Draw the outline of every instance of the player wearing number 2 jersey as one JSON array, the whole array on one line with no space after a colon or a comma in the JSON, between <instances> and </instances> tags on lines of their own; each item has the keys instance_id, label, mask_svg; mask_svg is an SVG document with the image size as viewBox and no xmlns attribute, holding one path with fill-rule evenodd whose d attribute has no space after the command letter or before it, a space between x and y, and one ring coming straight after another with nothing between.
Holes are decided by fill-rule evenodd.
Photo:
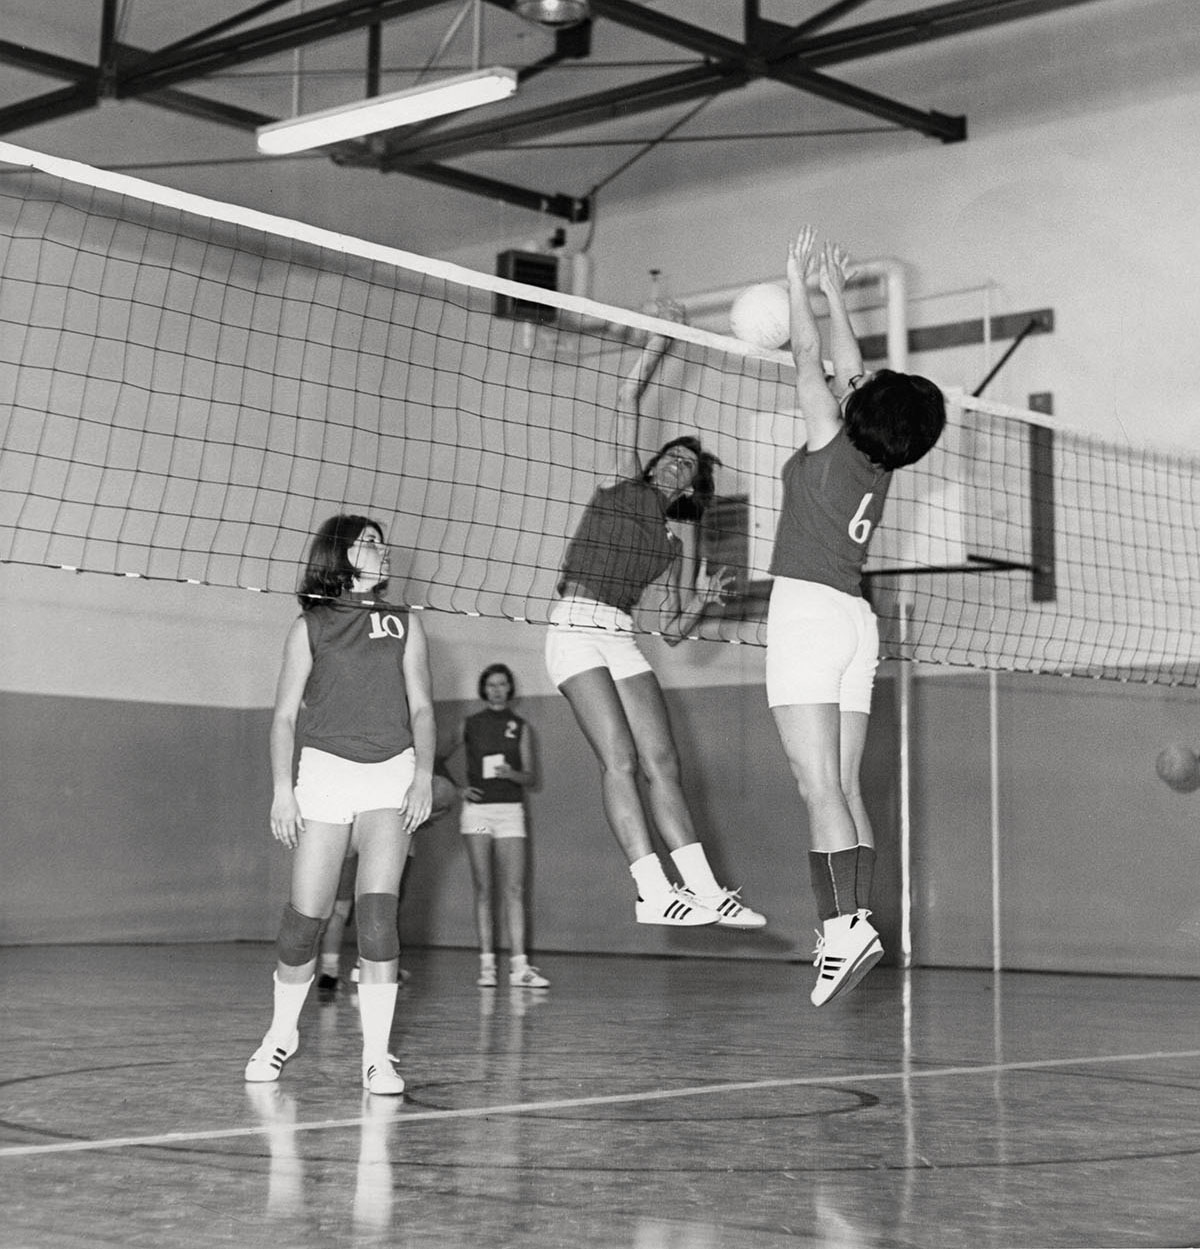
<instances>
[{"instance_id":1,"label":"player wearing number 2 jersey","mask_svg":"<svg viewBox=\"0 0 1200 1249\"><path fill-rule=\"evenodd\" d=\"M818 979L810 998L817 1006L855 985L883 954L868 906L875 853L873 831L860 793L859 776L880 646L875 615L862 595L861 581L869 540L880 518L893 470L920 459L936 442L946 421L943 395L928 379L886 370L867 376L842 296L849 263L839 247L827 243L817 259L812 228L806 226L788 252L788 274L798 405L806 426L806 441L782 469L783 501L771 568L774 579L768 617L767 692L777 728L809 818L811 879L822 927L817 948ZM808 281L814 274L829 305L833 378L825 376L819 333L809 300Z\"/></svg>"}]
</instances>

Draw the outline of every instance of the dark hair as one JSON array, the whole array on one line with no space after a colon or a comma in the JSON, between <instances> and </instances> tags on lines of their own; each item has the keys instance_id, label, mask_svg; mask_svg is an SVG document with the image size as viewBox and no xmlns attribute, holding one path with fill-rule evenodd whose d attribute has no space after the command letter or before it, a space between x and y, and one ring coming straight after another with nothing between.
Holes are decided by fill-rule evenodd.
<instances>
[{"instance_id":1,"label":"dark hair","mask_svg":"<svg viewBox=\"0 0 1200 1249\"><path fill-rule=\"evenodd\" d=\"M883 368L851 393L845 403L844 420L848 440L871 461L888 471L917 462L935 445L943 430L946 418L944 397L939 387L924 377Z\"/></svg>"},{"instance_id":2,"label":"dark hair","mask_svg":"<svg viewBox=\"0 0 1200 1249\"><path fill-rule=\"evenodd\" d=\"M493 675L501 674L505 676L509 685L509 700L515 697L516 690L515 679L510 669L504 663L494 663L485 668L481 674L478 683L478 693L481 700L486 700L485 686L488 679Z\"/></svg>"},{"instance_id":3,"label":"dark hair","mask_svg":"<svg viewBox=\"0 0 1200 1249\"><path fill-rule=\"evenodd\" d=\"M306 610L321 602L338 598L351 587L358 571L350 561L349 550L360 538L364 530L371 527L382 536L382 526L364 515L340 514L327 519L317 530L311 542L306 567L297 596L302 607Z\"/></svg>"},{"instance_id":4,"label":"dark hair","mask_svg":"<svg viewBox=\"0 0 1200 1249\"><path fill-rule=\"evenodd\" d=\"M712 498L715 490L714 468L722 463L714 454L705 450L699 439L691 435L684 435L671 440L663 445L646 466L642 474L642 480L649 482L656 464L674 447L683 446L697 456L697 469L692 483L690 495L684 495L672 502L665 514L674 519L698 521Z\"/></svg>"}]
</instances>

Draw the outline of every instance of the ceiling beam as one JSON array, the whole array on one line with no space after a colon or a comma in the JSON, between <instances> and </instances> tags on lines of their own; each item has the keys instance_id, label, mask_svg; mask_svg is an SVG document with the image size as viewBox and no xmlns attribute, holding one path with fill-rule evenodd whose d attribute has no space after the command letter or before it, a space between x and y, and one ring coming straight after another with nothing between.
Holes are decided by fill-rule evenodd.
<instances>
[{"instance_id":1,"label":"ceiling beam","mask_svg":"<svg viewBox=\"0 0 1200 1249\"><path fill-rule=\"evenodd\" d=\"M68 79L67 87L0 109L0 134L68 116L96 106L101 98L101 71L83 63L0 40L0 61L48 76ZM427 162L403 170L409 176L577 223L589 220L591 203L585 198L541 191ZM278 118L172 88L159 88L138 96L139 102L250 133ZM340 165L376 168L385 173L373 148L364 145L343 145L329 155ZM109 54L118 64L144 60L146 54L138 49L114 43ZM571 40L562 44L565 55L573 55Z\"/></svg>"},{"instance_id":2,"label":"ceiling beam","mask_svg":"<svg viewBox=\"0 0 1200 1249\"><path fill-rule=\"evenodd\" d=\"M757 77L768 77L792 87L947 142L961 141L966 135L965 118L925 112L824 75L792 56L775 65L757 49L627 0L592 0L595 15L610 18L706 56L705 65L542 108L454 127L442 126L425 131L427 138L416 142L399 137L389 145L381 168L405 168L428 159L443 160L507 146L526 139L583 127L738 88ZM509 0L497 0L500 7L508 7Z\"/></svg>"},{"instance_id":3,"label":"ceiling beam","mask_svg":"<svg viewBox=\"0 0 1200 1249\"><path fill-rule=\"evenodd\" d=\"M0 108L0 134L6 134L67 117L97 106L100 97L97 73L93 72L92 80L77 83Z\"/></svg>"},{"instance_id":4,"label":"ceiling beam","mask_svg":"<svg viewBox=\"0 0 1200 1249\"><path fill-rule=\"evenodd\" d=\"M632 0L590 0L593 17L602 17L707 57L734 63L747 57L747 48L744 44L688 22L672 17Z\"/></svg>"},{"instance_id":5,"label":"ceiling beam","mask_svg":"<svg viewBox=\"0 0 1200 1249\"><path fill-rule=\"evenodd\" d=\"M934 112L925 112L818 73L799 51L807 50L807 39L795 44L796 29L789 29L784 44L791 49L781 53L767 46L762 34L776 27L751 17L745 45L649 8L632 0L591 0L596 14L725 63L739 66L752 77L768 78L828 100L947 142L965 139L965 119ZM843 2L819 14L798 29L802 30L851 10L856 4Z\"/></svg>"},{"instance_id":6,"label":"ceiling beam","mask_svg":"<svg viewBox=\"0 0 1200 1249\"><path fill-rule=\"evenodd\" d=\"M6 64L46 76L72 82L78 82L97 76L97 71L94 67L72 59L41 51L5 40L0 40L0 64Z\"/></svg>"},{"instance_id":7,"label":"ceiling beam","mask_svg":"<svg viewBox=\"0 0 1200 1249\"><path fill-rule=\"evenodd\" d=\"M0 109L0 134L12 133L27 127L60 119L96 107L104 95L101 70L90 65L0 41L0 62L18 66L47 76L65 79L73 85ZM173 112L251 132L278 119L205 97L173 89L162 89L140 97L141 102ZM146 55L140 49L113 43L110 56L118 63L124 58L135 58Z\"/></svg>"},{"instance_id":8,"label":"ceiling beam","mask_svg":"<svg viewBox=\"0 0 1200 1249\"><path fill-rule=\"evenodd\" d=\"M118 77L116 93L123 98L140 95L148 91L275 55L358 30L410 16L441 4L445 0L339 0L339 2L224 37L197 44L186 41L160 53L151 53L135 66L126 67Z\"/></svg>"},{"instance_id":9,"label":"ceiling beam","mask_svg":"<svg viewBox=\"0 0 1200 1249\"><path fill-rule=\"evenodd\" d=\"M526 140L591 125L640 112L671 106L742 86L747 80L716 66L705 65L621 87L495 119L443 129L421 141L406 143L402 137L389 141L379 167L385 170L405 169L432 159L443 160L484 150L492 150Z\"/></svg>"},{"instance_id":10,"label":"ceiling beam","mask_svg":"<svg viewBox=\"0 0 1200 1249\"><path fill-rule=\"evenodd\" d=\"M352 152L345 144L330 155L340 163L395 171L576 221L588 219L589 201L559 194L546 194L440 165L439 161L686 102L740 87L757 78L767 78L948 142L965 137L965 118L921 111L818 72L819 68L1081 5L1097 0L955 0L868 23L827 29L866 0L835 0L805 21L791 27L759 19L756 0L745 0L746 42L741 43L630 0L591 0L593 14L690 50L706 59L703 65L542 108L457 127L449 123L422 128L422 141L410 130ZM339 0L310 11L229 35L224 32L276 8L282 0L262 0L239 14L153 53L118 45L109 34L96 67L0 40L0 62L69 82L67 87L0 109L0 134L64 117L94 107L102 97L137 98L156 107L249 131L276 119L174 89L174 84L416 14L445 0ZM515 0L488 0L497 7L511 10ZM114 0L104 0L105 13L111 15Z\"/></svg>"},{"instance_id":11,"label":"ceiling beam","mask_svg":"<svg viewBox=\"0 0 1200 1249\"><path fill-rule=\"evenodd\" d=\"M966 139L966 120L964 115L948 115L932 110L920 110L810 69L788 68L766 75L771 79L796 87L818 97L945 142L958 142Z\"/></svg>"},{"instance_id":12,"label":"ceiling beam","mask_svg":"<svg viewBox=\"0 0 1200 1249\"><path fill-rule=\"evenodd\" d=\"M591 214L590 200L561 193L545 193L488 177L436 164L405 167L402 172L408 176L562 219L570 223L588 222ZM360 162L335 158L338 164L356 164Z\"/></svg>"},{"instance_id":13,"label":"ceiling beam","mask_svg":"<svg viewBox=\"0 0 1200 1249\"><path fill-rule=\"evenodd\" d=\"M293 2L293 0L262 0L249 8L190 34L157 50L157 55L163 56L197 44L220 35L231 29L236 29L257 18Z\"/></svg>"},{"instance_id":14,"label":"ceiling beam","mask_svg":"<svg viewBox=\"0 0 1200 1249\"><path fill-rule=\"evenodd\" d=\"M785 59L799 52L808 65L817 67L840 63L1029 18L1046 15L1055 11L1098 2L1094 0L953 0L953 2L916 10L893 17L847 27L804 39L798 46L778 48L771 56ZM605 3L609 0L593 0L594 3Z\"/></svg>"},{"instance_id":15,"label":"ceiling beam","mask_svg":"<svg viewBox=\"0 0 1200 1249\"><path fill-rule=\"evenodd\" d=\"M870 0L840 0L820 12L792 27L786 36L786 40L777 44L774 50L776 55L792 55L804 41L810 38L819 30L831 24L841 17L868 2ZM749 30L746 36L751 37Z\"/></svg>"}]
</instances>

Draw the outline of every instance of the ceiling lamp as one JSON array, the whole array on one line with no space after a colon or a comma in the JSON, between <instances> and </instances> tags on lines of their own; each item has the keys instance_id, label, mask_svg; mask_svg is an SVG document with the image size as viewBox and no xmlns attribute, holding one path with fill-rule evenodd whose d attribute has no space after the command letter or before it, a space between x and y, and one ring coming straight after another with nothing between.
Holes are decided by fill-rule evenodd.
<instances>
[{"instance_id":1,"label":"ceiling lamp","mask_svg":"<svg viewBox=\"0 0 1200 1249\"><path fill-rule=\"evenodd\" d=\"M536 23L551 27L564 27L574 25L587 19L590 15L588 0L515 0L514 7L519 16Z\"/></svg>"},{"instance_id":2,"label":"ceiling lamp","mask_svg":"<svg viewBox=\"0 0 1200 1249\"><path fill-rule=\"evenodd\" d=\"M398 92L368 98L355 103L299 116L257 129L257 146L261 152L277 155L317 148L410 124L438 116L499 101L513 95L517 89L517 72L510 68L492 67L444 79Z\"/></svg>"}]
</instances>

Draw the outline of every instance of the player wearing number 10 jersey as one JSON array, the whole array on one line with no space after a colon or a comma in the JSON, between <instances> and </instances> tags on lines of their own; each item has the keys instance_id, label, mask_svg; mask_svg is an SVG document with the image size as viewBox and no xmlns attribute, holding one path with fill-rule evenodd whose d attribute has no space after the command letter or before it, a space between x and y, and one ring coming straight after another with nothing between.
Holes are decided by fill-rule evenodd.
<instances>
[{"instance_id":1,"label":"player wearing number 10 jersey","mask_svg":"<svg viewBox=\"0 0 1200 1249\"><path fill-rule=\"evenodd\" d=\"M816 1006L853 987L883 954L868 906L875 854L873 834L861 795L859 777L879 651L879 634L874 613L862 594L862 576L869 540L880 518L893 470L922 458L935 444L946 422L942 392L926 378L885 370L867 376L844 303L843 289L850 265L839 246L827 243L818 259L812 227L805 227L788 252L791 334L799 411L805 422L806 440L782 469L783 502L770 571L774 578L768 617L767 695L782 743L808 815L810 876L822 925L816 955L818 978L810 998ZM825 375L820 339L807 290L813 276L828 301L833 377Z\"/></svg>"}]
</instances>

